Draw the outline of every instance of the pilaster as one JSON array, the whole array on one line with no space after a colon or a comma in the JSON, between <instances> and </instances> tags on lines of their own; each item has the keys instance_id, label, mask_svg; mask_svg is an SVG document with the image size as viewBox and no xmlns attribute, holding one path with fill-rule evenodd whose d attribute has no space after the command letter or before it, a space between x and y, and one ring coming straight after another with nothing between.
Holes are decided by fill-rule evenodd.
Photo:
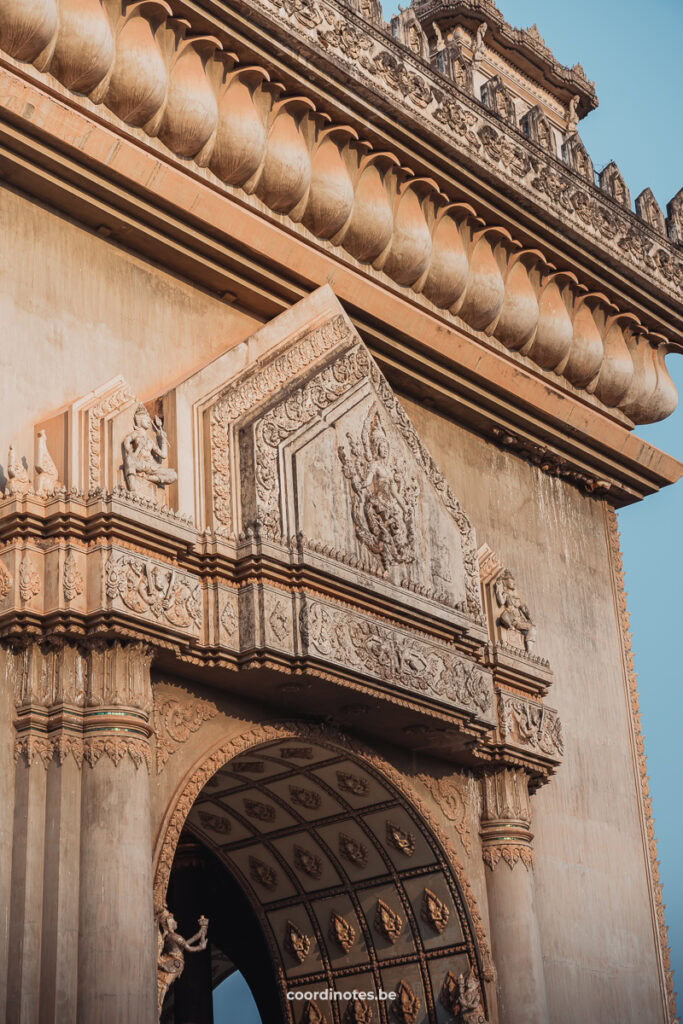
<instances>
[{"instance_id":1,"label":"pilaster","mask_svg":"<svg viewBox=\"0 0 683 1024\"><path fill-rule=\"evenodd\" d=\"M540 940L535 901L533 836L531 830L531 812L527 774L522 770L506 768L483 778L483 804L480 828L484 861L487 866L487 886L493 958L497 969L498 1004L500 1024L549 1024Z\"/></svg>"},{"instance_id":2,"label":"pilaster","mask_svg":"<svg viewBox=\"0 0 683 1024\"><path fill-rule=\"evenodd\" d=\"M7 1020L13 1023L150 1024L155 1020L154 978L155 964L149 789L151 687L149 677L150 654L144 644L96 641L80 646L60 642L34 643L5 652L14 686L16 779L9 934L11 954L8 973Z\"/></svg>"}]
</instances>

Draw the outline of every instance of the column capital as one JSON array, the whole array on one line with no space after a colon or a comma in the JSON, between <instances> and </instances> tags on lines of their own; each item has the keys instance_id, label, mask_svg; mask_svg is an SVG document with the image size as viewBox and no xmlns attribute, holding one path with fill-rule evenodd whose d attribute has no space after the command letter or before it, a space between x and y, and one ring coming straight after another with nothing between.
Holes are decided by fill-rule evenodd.
<instances>
[{"instance_id":1,"label":"column capital","mask_svg":"<svg viewBox=\"0 0 683 1024\"><path fill-rule=\"evenodd\" d=\"M485 864L493 871L502 859L512 869L521 862L529 871L534 865L533 836L531 829L531 813L528 775L521 769L504 768L482 778L482 812L480 822L480 834L482 841L482 854Z\"/></svg>"},{"instance_id":2,"label":"column capital","mask_svg":"<svg viewBox=\"0 0 683 1024\"><path fill-rule=\"evenodd\" d=\"M149 770L152 699L150 676L152 650L145 643L97 640L74 644L58 639L10 646L9 651L16 712L15 759L24 757L29 764L40 761L46 768L55 757L61 765L70 754L81 768L84 761L92 767L104 753L116 764L128 755L137 767L145 763Z\"/></svg>"}]
</instances>

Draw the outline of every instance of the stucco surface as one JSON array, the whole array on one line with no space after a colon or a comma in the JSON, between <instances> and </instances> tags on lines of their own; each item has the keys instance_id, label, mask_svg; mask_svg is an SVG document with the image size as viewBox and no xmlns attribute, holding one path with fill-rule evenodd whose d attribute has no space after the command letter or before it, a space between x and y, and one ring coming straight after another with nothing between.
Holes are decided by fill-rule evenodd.
<instances>
[{"instance_id":1,"label":"stucco surface","mask_svg":"<svg viewBox=\"0 0 683 1024\"><path fill-rule=\"evenodd\" d=\"M629 714L620 650L619 625L612 587L607 538L601 504L414 403L404 401L410 417L472 519L479 544L486 542L513 571L538 626L538 653L550 659L555 678L547 701L559 710L565 737L565 760L554 779L532 798L536 859L536 895L550 1019L555 1024L599 1020L604 1024L653 1024L661 1019L653 929L630 735Z\"/></svg>"},{"instance_id":2,"label":"stucco surface","mask_svg":"<svg viewBox=\"0 0 683 1024\"><path fill-rule=\"evenodd\" d=\"M0 289L0 322L3 326L0 365L3 387L0 464L4 469L7 444L14 442L18 455L33 459L33 424L121 373L141 400L146 400L255 331L258 322L233 309L223 301L159 269L21 195L4 188L0 190L0 224L5 252Z\"/></svg>"}]
</instances>

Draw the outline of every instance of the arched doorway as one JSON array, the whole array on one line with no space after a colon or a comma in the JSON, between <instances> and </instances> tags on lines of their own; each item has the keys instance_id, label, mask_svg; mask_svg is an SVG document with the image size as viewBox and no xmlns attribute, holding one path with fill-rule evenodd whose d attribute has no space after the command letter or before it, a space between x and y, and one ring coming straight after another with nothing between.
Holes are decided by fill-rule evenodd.
<instances>
[{"instance_id":1,"label":"arched doorway","mask_svg":"<svg viewBox=\"0 0 683 1024\"><path fill-rule=\"evenodd\" d=\"M171 866L167 897L172 911L176 901L189 911L187 927L192 929L199 914L213 915L208 934L245 976L257 996L262 1017L269 1024L376 1022L407 1024L445 1024L458 1009L458 976L483 983L481 958L471 914L451 858L425 816L377 764L331 741L294 735L251 746L219 766L217 754L212 755L191 800L178 801L185 815L173 817L180 840ZM184 851L194 843L204 866L200 873L218 895L194 902L182 880ZM157 870L157 900L164 890L170 860L168 846Z\"/></svg>"}]
</instances>

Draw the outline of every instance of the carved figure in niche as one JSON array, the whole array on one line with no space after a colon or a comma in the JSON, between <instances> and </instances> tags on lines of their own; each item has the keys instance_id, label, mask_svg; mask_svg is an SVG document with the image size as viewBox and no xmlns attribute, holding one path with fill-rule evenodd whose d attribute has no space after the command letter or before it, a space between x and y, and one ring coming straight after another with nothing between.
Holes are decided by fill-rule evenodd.
<instances>
[{"instance_id":1,"label":"carved figure in niche","mask_svg":"<svg viewBox=\"0 0 683 1024\"><path fill-rule=\"evenodd\" d=\"M577 131L579 120L578 111L578 107L580 99L579 95L574 95L571 99L569 103L567 122L566 129L568 135L572 135Z\"/></svg>"},{"instance_id":2,"label":"carved figure in niche","mask_svg":"<svg viewBox=\"0 0 683 1024\"><path fill-rule=\"evenodd\" d=\"M27 493L30 489L30 480L28 470L24 465L22 460L18 460L15 451L14 446L10 444L8 452L7 472L8 482L8 493L11 495L22 495Z\"/></svg>"},{"instance_id":3,"label":"carved figure in niche","mask_svg":"<svg viewBox=\"0 0 683 1024\"><path fill-rule=\"evenodd\" d=\"M485 55L486 46L485 48L484 38L488 28L488 23L485 21L478 26L476 33L473 50L473 62L477 63L481 61Z\"/></svg>"},{"instance_id":4,"label":"carved figure in niche","mask_svg":"<svg viewBox=\"0 0 683 1024\"><path fill-rule=\"evenodd\" d=\"M421 51L421 40L417 27L413 24L409 26L408 33L408 47L415 53L420 55Z\"/></svg>"},{"instance_id":5,"label":"carved figure in niche","mask_svg":"<svg viewBox=\"0 0 683 1024\"><path fill-rule=\"evenodd\" d=\"M150 481L158 486L164 487L175 482L177 478L177 472L161 465L168 455L168 441L161 418L157 415L153 421L146 407L139 403L134 412L134 429L123 439L122 446L124 476L128 490L133 491L135 487L135 479L139 477ZM154 430L154 438L150 435Z\"/></svg>"},{"instance_id":6,"label":"carved figure in niche","mask_svg":"<svg viewBox=\"0 0 683 1024\"><path fill-rule=\"evenodd\" d=\"M352 518L358 540L374 554L378 555L385 570L393 564L412 563L415 559L415 509L419 492L416 480L406 480L406 469L391 458L389 442L382 426L377 407L372 406L362 429L360 442L347 433L349 452L339 445L338 453L344 472L352 487Z\"/></svg>"},{"instance_id":7,"label":"carved figure in niche","mask_svg":"<svg viewBox=\"0 0 683 1024\"><path fill-rule=\"evenodd\" d=\"M198 920L199 930L189 939L184 939L177 931L177 922L165 906L157 915L158 937L157 984L158 1010L160 1014L165 996L169 988L182 973L184 966L184 954L190 952L199 952L206 949L207 941L208 919L202 915Z\"/></svg>"},{"instance_id":8,"label":"carved figure in niche","mask_svg":"<svg viewBox=\"0 0 683 1024\"><path fill-rule=\"evenodd\" d=\"M515 640L515 633L521 635L523 646L528 653L532 652L536 642L536 627L532 619L528 608L517 591L515 579L510 569L505 571L495 585L494 590L497 602L501 610L497 623L507 632L506 640L514 646L521 646Z\"/></svg>"}]
</instances>

